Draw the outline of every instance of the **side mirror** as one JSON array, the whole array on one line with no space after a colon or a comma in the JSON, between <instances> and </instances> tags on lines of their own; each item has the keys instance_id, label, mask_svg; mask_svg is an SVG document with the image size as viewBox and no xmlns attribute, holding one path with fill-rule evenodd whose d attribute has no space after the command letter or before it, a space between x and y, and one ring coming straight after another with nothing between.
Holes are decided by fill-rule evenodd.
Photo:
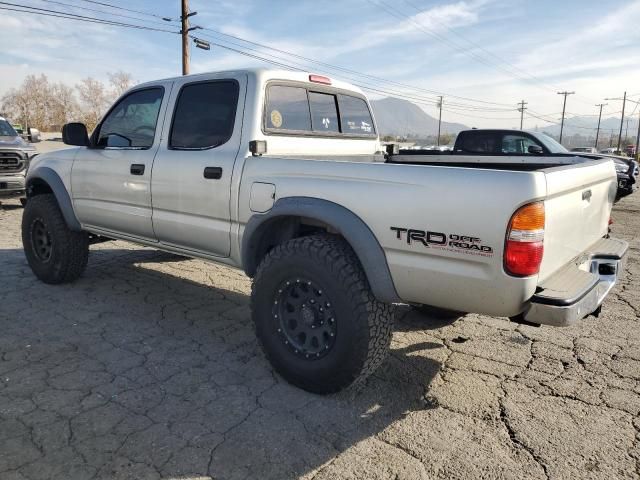
<instances>
[{"instance_id":1,"label":"side mirror","mask_svg":"<svg viewBox=\"0 0 640 480\"><path fill-rule=\"evenodd\" d=\"M41 141L40 140L40 132L38 129L32 128L28 128L28 140L33 143Z\"/></svg>"},{"instance_id":2,"label":"side mirror","mask_svg":"<svg viewBox=\"0 0 640 480\"><path fill-rule=\"evenodd\" d=\"M528 153L532 154L536 154L540 155L544 153L543 148L537 145L530 145L528 148Z\"/></svg>"},{"instance_id":3,"label":"side mirror","mask_svg":"<svg viewBox=\"0 0 640 480\"><path fill-rule=\"evenodd\" d=\"M63 126L62 131L63 142L68 145L79 146L89 146L89 139L86 126L81 123L68 123Z\"/></svg>"}]
</instances>

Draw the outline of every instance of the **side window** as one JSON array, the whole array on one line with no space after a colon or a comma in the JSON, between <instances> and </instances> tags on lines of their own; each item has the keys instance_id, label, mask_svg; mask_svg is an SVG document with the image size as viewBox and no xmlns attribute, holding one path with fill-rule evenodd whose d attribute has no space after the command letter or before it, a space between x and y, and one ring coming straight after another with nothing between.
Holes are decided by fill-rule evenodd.
<instances>
[{"instance_id":1,"label":"side window","mask_svg":"<svg viewBox=\"0 0 640 480\"><path fill-rule=\"evenodd\" d=\"M311 131L311 122L308 99L306 89L297 87L273 85L268 88L267 96L266 117L266 127L270 129L286 130Z\"/></svg>"},{"instance_id":2,"label":"side window","mask_svg":"<svg viewBox=\"0 0 640 480\"><path fill-rule=\"evenodd\" d=\"M501 149L502 153L521 154L528 154L528 148L531 146L536 146L543 147L531 138L527 136L515 134L508 134L503 136L502 141L502 147Z\"/></svg>"},{"instance_id":3,"label":"side window","mask_svg":"<svg viewBox=\"0 0 640 480\"><path fill-rule=\"evenodd\" d=\"M110 112L101 125L97 142L98 146L107 147L119 147L148 148L152 146L154 139L158 116L164 92L164 88L158 87L133 92L121 100Z\"/></svg>"},{"instance_id":4,"label":"side window","mask_svg":"<svg viewBox=\"0 0 640 480\"><path fill-rule=\"evenodd\" d=\"M338 94L342 129L343 133L350 134L368 135L375 134L372 117L366 103L363 99L347 95Z\"/></svg>"},{"instance_id":5,"label":"side window","mask_svg":"<svg viewBox=\"0 0 640 480\"><path fill-rule=\"evenodd\" d=\"M460 147L461 151L469 153L498 153L501 151L498 147L498 135L492 132L472 132L467 134L463 134L463 136Z\"/></svg>"},{"instance_id":6,"label":"side window","mask_svg":"<svg viewBox=\"0 0 640 480\"><path fill-rule=\"evenodd\" d=\"M219 146L227 142L232 135L234 126L239 92L239 86L237 82L229 80L188 84L182 87L176 103L169 141L169 147L175 149L204 149Z\"/></svg>"},{"instance_id":7,"label":"side window","mask_svg":"<svg viewBox=\"0 0 640 480\"><path fill-rule=\"evenodd\" d=\"M336 100L335 95L313 92L309 92L309 101L311 113L313 131L320 132L333 132L338 133L340 132L337 109Z\"/></svg>"}]
</instances>

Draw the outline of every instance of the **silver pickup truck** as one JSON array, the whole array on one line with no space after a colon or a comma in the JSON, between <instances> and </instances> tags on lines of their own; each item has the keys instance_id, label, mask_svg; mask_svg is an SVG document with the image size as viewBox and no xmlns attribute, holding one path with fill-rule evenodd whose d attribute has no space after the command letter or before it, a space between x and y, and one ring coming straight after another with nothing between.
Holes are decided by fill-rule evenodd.
<instances>
[{"instance_id":1,"label":"silver pickup truck","mask_svg":"<svg viewBox=\"0 0 640 480\"><path fill-rule=\"evenodd\" d=\"M44 283L74 282L86 267L90 243L107 239L120 239L240 268L253 279L252 316L265 353L278 372L291 383L318 393L335 392L368 376L383 360L390 344L394 303L420 304L507 317L519 322L563 326L597 312L621 271L628 245L607 235L610 213L616 192L616 172L610 159L576 163L558 159L534 166L503 156L493 165L448 163L444 157L438 165L411 164L411 158L400 163L382 152L375 124L367 98L355 86L318 75L257 69L214 73L166 79L140 85L121 96L89 137L83 124L66 124L62 138L75 148L39 155L30 166L27 179L28 199L21 226L25 253L32 270Z\"/></svg>"},{"instance_id":2,"label":"silver pickup truck","mask_svg":"<svg viewBox=\"0 0 640 480\"><path fill-rule=\"evenodd\" d=\"M30 161L37 153L35 147L23 139L10 123L4 118L0 116L0 201L4 198L20 198L21 202L24 202L25 188L25 177Z\"/></svg>"}]
</instances>

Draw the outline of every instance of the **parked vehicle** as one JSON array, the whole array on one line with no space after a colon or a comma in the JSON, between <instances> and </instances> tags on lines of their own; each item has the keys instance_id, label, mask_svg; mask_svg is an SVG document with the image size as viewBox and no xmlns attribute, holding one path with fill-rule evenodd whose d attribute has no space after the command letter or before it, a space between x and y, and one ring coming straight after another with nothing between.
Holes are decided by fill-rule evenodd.
<instances>
[{"instance_id":1,"label":"parked vehicle","mask_svg":"<svg viewBox=\"0 0 640 480\"><path fill-rule=\"evenodd\" d=\"M5 198L21 198L24 204L25 192L25 176L31 159L36 155L36 151L34 147L22 139L9 122L4 118L0 116L0 199Z\"/></svg>"},{"instance_id":2,"label":"parked vehicle","mask_svg":"<svg viewBox=\"0 0 640 480\"><path fill-rule=\"evenodd\" d=\"M632 144L631 145L627 145L625 148L625 153L626 155L631 157L635 157L637 153L636 150L636 145Z\"/></svg>"},{"instance_id":3,"label":"parked vehicle","mask_svg":"<svg viewBox=\"0 0 640 480\"><path fill-rule=\"evenodd\" d=\"M29 142L34 143L41 141L41 135L39 130L31 127L25 130L20 124L13 124L12 126L17 133L25 140Z\"/></svg>"},{"instance_id":4,"label":"parked vehicle","mask_svg":"<svg viewBox=\"0 0 640 480\"><path fill-rule=\"evenodd\" d=\"M570 152L582 153L597 154L598 152L596 148L592 147L575 147L570 150Z\"/></svg>"},{"instance_id":5,"label":"parked vehicle","mask_svg":"<svg viewBox=\"0 0 640 480\"><path fill-rule=\"evenodd\" d=\"M497 156L519 156L522 160L533 165L552 164L560 161L570 163L582 163L605 156L613 160L618 178L618 186L617 199L621 198L635 191L638 174L637 163L628 158L610 155L586 153L573 149L570 153L566 148L549 136L541 132L517 130L479 129L471 129L459 133L451 154L466 157L477 157L472 161L486 163L493 162ZM424 151L411 151L401 150L402 154L425 155L431 155L441 152ZM424 161L434 161L428 157L425 157ZM445 156L440 161L449 161Z\"/></svg>"},{"instance_id":6,"label":"parked vehicle","mask_svg":"<svg viewBox=\"0 0 640 480\"><path fill-rule=\"evenodd\" d=\"M451 155L440 165L400 164L382 154L369 102L359 89L347 83L305 73L257 69L184 76L141 84L120 97L88 138L84 124L66 124L62 139L75 148L43 154L35 159L27 175L28 199L22 223L22 237L27 260L38 279L51 284L72 282L81 275L87 264L90 243L107 239L119 239L241 268L253 279L251 299L252 315L262 347L277 371L291 383L313 392L331 393L366 378L383 360L390 344L394 303L420 304L507 317L519 322L560 326L572 324L598 310L623 268L628 243L608 237L608 223L616 186L612 160L599 159L573 164L567 159L552 157L553 163L530 165L517 155L501 157L501 168L488 167L469 157L469 164L458 164Z\"/></svg>"},{"instance_id":7,"label":"parked vehicle","mask_svg":"<svg viewBox=\"0 0 640 480\"><path fill-rule=\"evenodd\" d=\"M598 153L605 154L614 155L617 153L622 153L615 148L611 147L608 148L603 149Z\"/></svg>"}]
</instances>

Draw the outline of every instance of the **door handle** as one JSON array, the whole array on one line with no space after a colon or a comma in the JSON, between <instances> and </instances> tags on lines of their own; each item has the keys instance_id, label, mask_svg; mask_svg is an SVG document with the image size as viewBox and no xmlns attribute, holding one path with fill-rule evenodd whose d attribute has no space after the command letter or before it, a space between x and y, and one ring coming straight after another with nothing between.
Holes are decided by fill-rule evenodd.
<instances>
[{"instance_id":1,"label":"door handle","mask_svg":"<svg viewBox=\"0 0 640 480\"><path fill-rule=\"evenodd\" d=\"M204 175L203 173L205 179L219 179L221 178L223 169L220 167L205 167L204 171Z\"/></svg>"},{"instance_id":2,"label":"door handle","mask_svg":"<svg viewBox=\"0 0 640 480\"><path fill-rule=\"evenodd\" d=\"M130 173L133 175L143 175L145 170L145 165L143 164L132 164L130 168Z\"/></svg>"}]
</instances>

